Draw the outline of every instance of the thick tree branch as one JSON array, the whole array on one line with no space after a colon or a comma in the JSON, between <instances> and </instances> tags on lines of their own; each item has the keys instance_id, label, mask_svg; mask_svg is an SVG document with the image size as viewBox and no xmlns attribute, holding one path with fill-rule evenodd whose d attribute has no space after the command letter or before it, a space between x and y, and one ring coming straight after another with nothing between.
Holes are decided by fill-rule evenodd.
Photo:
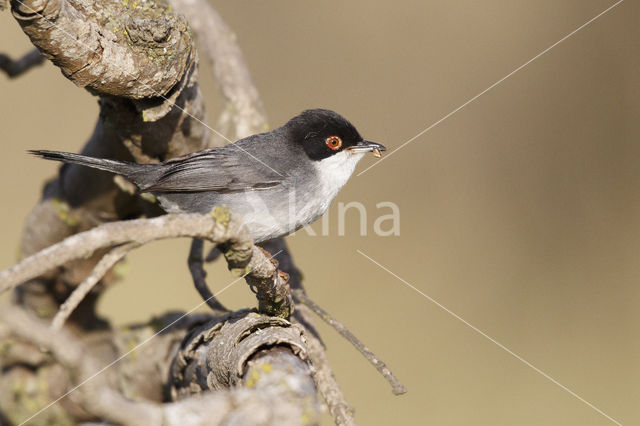
<instances>
[{"instance_id":1,"label":"thick tree branch","mask_svg":"<svg viewBox=\"0 0 640 426\"><path fill-rule=\"evenodd\" d=\"M314 424L318 415L318 410L313 383L310 379L308 365L291 351L282 349L259 351L262 345L250 346L250 351L243 354L245 360L242 364L243 371L237 383L243 387L224 392L210 393L198 399L191 398L167 404L160 404L142 401L133 401L114 389L100 369L98 362L77 338L64 330L53 333L46 322L34 317L18 307L5 304L0 311L0 335L4 338L11 335L27 340L50 351L54 358L70 371L75 384L80 385L74 393L74 399L79 400L82 407L96 418L123 425L212 425L233 422L240 424L260 424L266 422L273 424L298 425L304 417ZM255 320L250 319L249 323L255 326ZM295 334L290 334L293 343ZM283 348L288 347L285 339ZM238 346L249 347L242 343ZM240 330L237 326L231 329Z\"/></svg>"},{"instance_id":2,"label":"thick tree branch","mask_svg":"<svg viewBox=\"0 0 640 426\"><path fill-rule=\"evenodd\" d=\"M288 352L303 360L307 359L307 352L305 340L302 334L302 329L281 318L260 315L254 312L245 310L228 314L220 318L215 318L194 329L182 343L172 364L169 382L171 399L176 400L197 393L209 390L220 390L241 384L245 378L246 366L249 360L264 349L275 347L287 348Z\"/></svg>"},{"instance_id":3,"label":"thick tree branch","mask_svg":"<svg viewBox=\"0 0 640 426\"><path fill-rule=\"evenodd\" d=\"M138 162L155 162L221 143L211 140L205 130L203 100L197 84L197 56L184 21L160 3L102 0L11 0L14 15L39 49L62 69L65 76L100 96L100 117L83 154ZM185 219L184 226L174 234L149 228L137 235L132 228L114 239L100 234L100 226L94 235L100 243L82 240L81 232L107 221L160 214L157 205L142 200L111 175L74 165L62 166L59 178L46 187L42 201L30 214L23 240L23 254L27 257L12 270L0 272L0 288L10 288L20 282L40 276L18 289L19 300L46 317L52 305L54 310L79 281L94 281L105 265L117 257L117 244L141 244L156 239L187 235L222 243L231 269L246 275L247 282L257 291L261 312L286 317L292 312L291 296L287 285L288 275L278 273L277 263L243 237L234 239L235 231L229 229L232 220L226 215L198 219L200 223L188 224L186 218L154 221L159 227ZM255 404L252 398L265 392L245 393L246 389L198 399L189 398L162 406L147 403L130 411L142 410L138 419L110 412L127 406L118 392L96 393L83 399L85 409L92 414L104 413L105 420L124 424L147 424L159 418L164 424L256 423L254 413L266 413L264 418L281 418L279 424L298 423L301 418L296 408L308 406L305 397L289 404L290 398L264 398ZM175 0L173 3L189 17L208 59L212 61L215 77L228 104L221 119L232 127L237 138L266 129L265 113L234 35L206 0ZM168 337L166 326L126 375L118 381L133 387L126 395L156 395L165 363L155 354L167 351L176 336ZM349 414L342 396L336 397L338 391L320 342L316 340L316 355L309 357L325 373L315 376L339 424L348 424ZM90 302L78 307L82 314L75 326L92 323L95 293ZM104 337L129 351L130 340L118 343L120 332L105 332ZM248 330L242 342L252 342L264 333L262 328ZM259 354L247 362L247 370L260 374ZM81 375L77 365L65 364L75 383ZM227 222L226 236L218 241L215 226ZM77 255L64 242L48 247L73 234L78 234L65 241L81 249ZM111 256L99 263L105 249L112 249ZM114 231L127 222L114 222ZM276 417L282 406L287 416ZM79 333L91 339L96 333ZM301 367L299 358L289 360ZM240 410L250 417L238 417ZM299 282L297 274L292 277L294 283ZM40 363L32 370L39 373Z\"/></svg>"},{"instance_id":4,"label":"thick tree branch","mask_svg":"<svg viewBox=\"0 0 640 426\"><path fill-rule=\"evenodd\" d=\"M84 155L141 162L155 162L209 147L209 134L205 131L203 99L197 83L197 59L185 21L165 7L154 2L120 2L105 0L101 2L54 0L41 2L13 0L14 15L34 42L72 80L100 95L100 115L94 131L82 151ZM158 204L142 199L122 185L111 175L80 166L69 165L61 167L59 177L45 187L42 200L28 216L21 247L23 256L29 256L69 236L108 221L161 214ZM33 280L17 290L17 300L46 316L53 315L59 304L99 261L100 256L90 256L65 265L55 272ZM99 294L86 300L71 320L86 327L104 322L96 320L93 305ZM83 44L104 49L90 54ZM136 69L134 75L130 76L130 68ZM107 284L113 279L104 279L103 283ZM42 13L31 13L31 8Z\"/></svg>"},{"instance_id":5,"label":"thick tree branch","mask_svg":"<svg viewBox=\"0 0 640 426\"><path fill-rule=\"evenodd\" d=\"M87 0L11 0L12 11L25 32L44 55L60 68L63 74L80 86L99 94L137 99L153 97L167 94L187 71L192 61L192 44L186 21L181 16L171 12L163 3L154 1L135 3L104 0L96 2Z\"/></svg>"},{"instance_id":6,"label":"thick tree branch","mask_svg":"<svg viewBox=\"0 0 640 426\"><path fill-rule=\"evenodd\" d=\"M54 334L46 322L33 317L20 308L5 304L0 311L0 321L6 326L10 327L11 332L26 340L49 350L60 363L69 370L77 383L87 380L83 391L77 395L83 398L82 405L95 415L111 419L124 424L142 424L138 421L143 421L147 424L159 424L161 418L155 404L145 403L133 403L112 389L106 381L106 376L99 374L89 380L98 369L93 356L86 356L86 352L76 339L70 334L64 330Z\"/></svg>"}]
</instances>

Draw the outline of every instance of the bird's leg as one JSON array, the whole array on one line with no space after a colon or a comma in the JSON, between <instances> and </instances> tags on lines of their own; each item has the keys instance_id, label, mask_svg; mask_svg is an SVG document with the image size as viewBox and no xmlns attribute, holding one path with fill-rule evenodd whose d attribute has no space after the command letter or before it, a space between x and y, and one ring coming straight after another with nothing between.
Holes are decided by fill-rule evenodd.
<instances>
[{"instance_id":1,"label":"bird's leg","mask_svg":"<svg viewBox=\"0 0 640 426\"><path fill-rule=\"evenodd\" d=\"M213 311L225 313L230 311L227 308L219 302L209 288L206 281L206 272L203 267L204 261L203 256L204 240L195 237L192 241L191 247L188 259L188 266L196 289L203 299ZM206 257L208 262L211 253Z\"/></svg>"},{"instance_id":2,"label":"bird's leg","mask_svg":"<svg viewBox=\"0 0 640 426\"><path fill-rule=\"evenodd\" d=\"M4 71L11 79L19 76L36 66L43 64L45 60L45 58L38 49L33 49L20 58L15 60L11 59L7 54L0 54L0 70Z\"/></svg>"},{"instance_id":3,"label":"bird's leg","mask_svg":"<svg viewBox=\"0 0 640 426\"><path fill-rule=\"evenodd\" d=\"M218 245L214 245L209 252L209 253L204 260L204 262L208 263L217 260L218 258L222 253L223 252L219 249Z\"/></svg>"}]
</instances>

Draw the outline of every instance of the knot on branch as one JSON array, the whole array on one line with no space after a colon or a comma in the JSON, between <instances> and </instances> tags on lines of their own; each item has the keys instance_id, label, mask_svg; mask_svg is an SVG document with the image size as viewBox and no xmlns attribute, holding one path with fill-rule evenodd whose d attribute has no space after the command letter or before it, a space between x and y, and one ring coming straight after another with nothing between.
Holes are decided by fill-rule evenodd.
<instances>
[{"instance_id":1,"label":"knot on branch","mask_svg":"<svg viewBox=\"0 0 640 426\"><path fill-rule=\"evenodd\" d=\"M61 8L61 0L33 0L29 1L11 1L13 16L19 21L27 21L41 19L44 17L51 21L55 21Z\"/></svg>"},{"instance_id":2,"label":"knot on branch","mask_svg":"<svg viewBox=\"0 0 640 426\"><path fill-rule=\"evenodd\" d=\"M277 347L285 348L302 360L307 360L306 341L301 327L281 318L264 316L247 310L239 311L221 319L215 319L195 330L185 338L171 368L169 383L171 400L177 400L203 391L224 389L240 384L245 376L248 362L263 349Z\"/></svg>"},{"instance_id":3,"label":"knot on branch","mask_svg":"<svg viewBox=\"0 0 640 426\"><path fill-rule=\"evenodd\" d=\"M279 264L273 257L259 256L260 260L267 260L259 265L251 266L253 273L246 277L246 281L251 287L256 289L256 294L259 304L259 311L269 315L285 318L289 318L293 313L294 305L289 284L289 275L277 269ZM254 247L254 250L268 254L265 250L259 247Z\"/></svg>"},{"instance_id":4,"label":"knot on branch","mask_svg":"<svg viewBox=\"0 0 640 426\"><path fill-rule=\"evenodd\" d=\"M289 318L293 313L294 305L289 284L289 275L278 270L278 261L275 259L283 250L272 254L261 248L235 239L232 245L225 245L224 256L231 271L244 276L247 283L255 293L259 303L259 312L268 315L283 318Z\"/></svg>"},{"instance_id":5,"label":"knot on branch","mask_svg":"<svg viewBox=\"0 0 640 426\"><path fill-rule=\"evenodd\" d=\"M156 50L162 48L170 38L172 27L172 23L168 16L162 15L156 18L152 16L148 19L136 16L128 16L128 19L124 22L125 28L125 35L131 43L147 47Z\"/></svg>"},{"instance_id":6,"label":"knot on branch","mask_svg":"<svg viewBox=\"0 0 640 426\"><path fill-rule=\"evenodd\" d=\"M237 260L238 264L244 262L248 262L251 256L251 248L253 243L250 235L240 219L236 216L225 206L216 206L210 213L214 223L211 232L210 240L217 243L223 243L227 248L231 257Z\"/></svg>"}]
</instances>

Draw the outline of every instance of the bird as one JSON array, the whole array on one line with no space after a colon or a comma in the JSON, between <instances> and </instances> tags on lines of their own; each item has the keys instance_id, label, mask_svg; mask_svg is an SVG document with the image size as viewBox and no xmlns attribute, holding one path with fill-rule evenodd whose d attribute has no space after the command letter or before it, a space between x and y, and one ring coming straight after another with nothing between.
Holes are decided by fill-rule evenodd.
<instances>
[{"instance_id":1,"label":"bird","mask_svg":"<svg viewBox=\"0 0 640 426\"><path fill-rule=\"evenodd\" d=\"M225 146L201 150L159 163L142 164L91 157L73 153L45 150L29 150L30 153L46 159L82 165L120 175L135 184L140 192L153 194L167 213L209 213L215 206L226 206L234 214L240 216L255 244L290 234L313 222L324 214L339 191L349 180L358 163L368 151L378 158L386 149L383 145L363 139L355 126L338 113L325 109L307 109L274 130L249 136Z\"/></svg>"}]
</instances>

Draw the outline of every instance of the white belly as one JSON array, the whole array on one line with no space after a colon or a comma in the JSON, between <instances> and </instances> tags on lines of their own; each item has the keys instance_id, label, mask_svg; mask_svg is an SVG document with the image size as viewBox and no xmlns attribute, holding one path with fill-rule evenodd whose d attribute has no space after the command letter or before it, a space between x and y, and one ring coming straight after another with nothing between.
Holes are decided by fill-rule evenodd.
<instances>
[{"instance_id":1,"label":"white belly","mask_svg":"<svg viewBox=\"0 0 640 426\"><path fill-rule=\"evenodd\" d=\"M169 194L158 195L164 209L172 213L186 211L206 213L216 206L226 206L236 215L240 215L255 242L260 242L289 234L300 228L313 222L325 213L333 199L351 176L357 163L364 155L343 151L323 160L314 163L314 169L307 174L288 176L285 183L269 189L225 194L205 194L197 195L193 193ZM191 197L204 197L195 200Z\"/></svg>"}]
</instances>

